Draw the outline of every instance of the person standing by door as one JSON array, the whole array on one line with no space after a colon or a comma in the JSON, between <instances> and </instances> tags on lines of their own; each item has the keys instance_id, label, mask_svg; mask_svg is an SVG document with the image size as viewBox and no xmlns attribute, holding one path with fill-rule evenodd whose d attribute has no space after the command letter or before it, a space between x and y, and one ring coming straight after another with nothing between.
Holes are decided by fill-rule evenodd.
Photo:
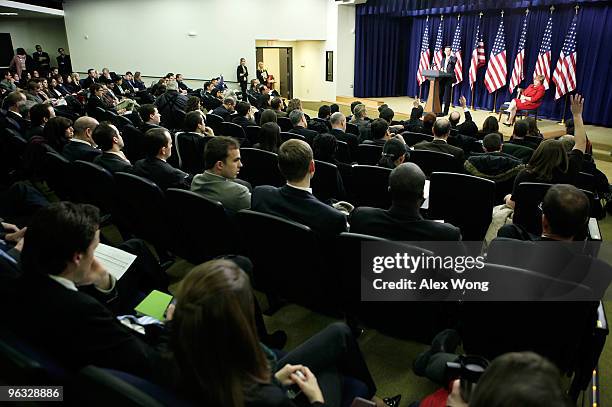
<instances>
[{"instance_id":1,"label":"person standing by door","mask_svg":"<svg viewBox=\"0 0 612 407\"><path fill-rule=\"evenodd\" d=\"M244 57L240 59L240 64L237 68L237 81L239 82L242 93L242 100L245 101L247 100L247 95L248 73L248 69L246 65L246 61Z\"/></svg>"}]
</instances>

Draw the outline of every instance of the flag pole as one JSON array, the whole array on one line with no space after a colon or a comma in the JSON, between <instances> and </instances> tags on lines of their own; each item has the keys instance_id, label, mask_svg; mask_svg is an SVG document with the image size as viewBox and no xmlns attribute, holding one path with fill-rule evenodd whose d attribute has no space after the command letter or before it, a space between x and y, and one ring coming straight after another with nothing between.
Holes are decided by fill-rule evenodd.
<instances>
[{"instance_id":1,"label":"flag pole","mask_svg":"<svg viewBox=\"0 0 612 407\"><path fill-rule=\"evenodd\" d=\"M562 119L560 123L558 124L563 125L565 124L565 119L567 103L567 100L569 93L565 95L564 102L564 106L563 110Z\"/></svg>"},{"instance_id":2,"label":"flag pole","mask_svg":"<svg viewBox=\"0 0 612 407\"><path fill-rule=\"evenodd\" d=\"M474 110L474 99L475 91L475 87L472 87L472 110Z\"/></svg>"},{"instance_id":3,"label":"flag pole","mask_svg":"<svg viewBox=\"0 0 612 407\"><path fill-rule=\"evenodd\" d=\"M472 94L472 110L474 110L474 103L475 93L475 89L477 82L476 80L477 76L477 70L476 68L476 73L474 83L473 81ZM479 12L479 19L478 24L480 28L481 19L484 14L481 10L481 12ZM476 40L478 43L478 38Z\"/></svg>"},{"instance_id":4,"label":"flag pole","mask_svg":"<svg viewBox=\"0 0 612 407\"><path fill-rule=\"evenodd\" d=\"M496 90L495 89L494 98L494 102L492 111L489 113L496 113L496 100L498 91Z\"/></svg>"},{"instance_id":5,"label":"flag pole","mask_svg":"<svg viewBox=\"0 0 612 407\"><path fill-rule=\"evenodd\" d=\"M451 85L451 90L450 101L451 107L455 108L453 96L455 83ZM459 13L457 17L458 22L457 24L461 23L460 22L460 18L461 16ZM454 39L453 37L453 41L454 43ZM452 48L451 49L452 51Z\"/></svg>"}]
</instances>

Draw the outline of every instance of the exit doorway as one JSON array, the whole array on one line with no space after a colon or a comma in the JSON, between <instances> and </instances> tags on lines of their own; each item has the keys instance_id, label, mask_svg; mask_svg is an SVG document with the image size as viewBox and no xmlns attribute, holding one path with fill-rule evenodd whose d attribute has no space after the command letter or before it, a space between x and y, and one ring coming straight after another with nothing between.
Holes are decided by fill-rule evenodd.
<instances>
[{"instance_id":1,"label":"exit doorway","mask_svg":"<svg viewBox=\"0 0 612 407\"><path fill-rule=\"evenodd\" d=\"M283 98L290 99L293 97L293 63L292 65L293 49L290 47L256 47L256 67L259 62L263 62L268 74L273 76L275 81L274 88Z\"/></svg>"}]
</instances>

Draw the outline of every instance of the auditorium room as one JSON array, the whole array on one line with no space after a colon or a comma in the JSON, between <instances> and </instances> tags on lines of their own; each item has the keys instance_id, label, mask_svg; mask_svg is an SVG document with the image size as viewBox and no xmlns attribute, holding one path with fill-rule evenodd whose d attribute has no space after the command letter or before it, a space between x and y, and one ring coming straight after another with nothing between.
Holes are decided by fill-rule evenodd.
<instances>
[{"instance_id":1,"label":"auditorium room","mask_svg":"<svg viewBox=\"0 0 612 407\"><path fill-rule=\"evenodd\" d=\"M525 407L612 406L612 341L608 341L612 301L612 86L612 4L606 0L459 1L455 0L174 0L0 0L0 355L0 405L144 406Z\"/></svg>"}]
</instances>

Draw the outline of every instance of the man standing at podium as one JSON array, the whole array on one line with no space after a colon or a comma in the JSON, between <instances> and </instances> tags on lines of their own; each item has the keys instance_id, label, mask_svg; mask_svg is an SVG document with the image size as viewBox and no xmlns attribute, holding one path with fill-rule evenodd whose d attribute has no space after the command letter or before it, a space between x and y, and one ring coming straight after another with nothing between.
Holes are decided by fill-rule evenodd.
<instances>
[{"instance_id":1,"label":"man standing at podium","mask_svg":"<svg viewBox=\"0 0 612 407\"><path fill-rule=\"evenodd\" d=\"M440 80L440 101L443 111L443 116L448 115L450 105L452 84L456 82L455 69L455 65L458 59L452 55L451 45L444 48L444 55L439 70L452 75L453 76L442 78Z\"/></svg>"}]
</instances>

